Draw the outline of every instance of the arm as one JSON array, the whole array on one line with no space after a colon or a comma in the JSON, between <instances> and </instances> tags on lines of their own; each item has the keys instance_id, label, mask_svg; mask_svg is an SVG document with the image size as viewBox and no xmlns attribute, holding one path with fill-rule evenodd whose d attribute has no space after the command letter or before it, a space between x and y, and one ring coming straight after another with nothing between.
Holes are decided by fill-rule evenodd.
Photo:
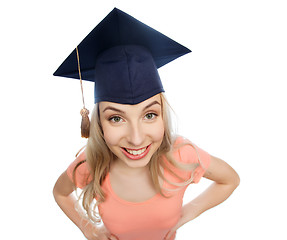
<instances>
[{"instance_id":1,"label":"arm","mask_svg":"<svg viewBox=\"0 0 287 240\"><path fill-rule=\"evenodd\" d=\"M211 208L216 206L226 200L238 186L240 181L238 174L234 171L232 167L222 160L218 158L211 156L210 165L204 175L204 177L213 181L210 187L208 188L201 194L190 202L183 206L181 218L178 223L167 235L166 239L169 239L176 230L183 225L199 216L202 213Z\"/></svg>"},{"instance_id":2,"label":"arm","mask_svg":"<svg viewBox=\"0 0 287 240\"><path fill-rule=\"evenodd\" d=\"M54 187L53 192L54 197L57 203L62 210L67 216L83 233L88 240L101 240L114 239L103 226L101 227L97 227L93 226L90 222L82 217L80 213L78 213L75 209L76 200L72 193L73 193L75 187L73 183L68 176L65 171L58 179Z\"/></svg>"},{"instance_id":3,"label":"arm","mask_svg":"<svg viewBox=\"0 0 287 240\"><path fill-rule=\"evenodd\" d=\"M75 209L76 200L72 193L73 193L74 189L74 185L72 181L69 178L66 172L64 172L58 179L54 187L53 192L53 193L55 200L64 213L65 213L72 222L81 229L81 226L87 224L84 219L82 219L80 215Z\"/></svg>"},{"instance_id":4,"label":"arm","mask_svg":"<svg viewBox=\"0 0 287 240\"><path fill-rule=\"evenodd\" d=\"M211 160L210 165L206 172L205 171L204 177L210 180L214 181L209 188L196 198L187 204L193 211L196 210L196 217L207 210L221 203L227 199L237 187L240 181L238 174L234 171L232 167L222 160L218 158L211 156Z\"/></svg>"}]
</instances>

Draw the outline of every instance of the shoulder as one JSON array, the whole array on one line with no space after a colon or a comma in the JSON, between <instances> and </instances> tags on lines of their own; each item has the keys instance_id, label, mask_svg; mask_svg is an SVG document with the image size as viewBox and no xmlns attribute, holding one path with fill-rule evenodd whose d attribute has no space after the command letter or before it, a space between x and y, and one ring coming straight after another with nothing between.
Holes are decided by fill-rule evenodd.
<instances>
[{"instance_id":1,"label":"shoulder","mask_svg":"<svg viewBox=\"0 0 287 240\"><path fill-rule=\"evenodd\" d=\"M87 183L91 181L91 177L90 170L86 161L86 156L85 151L83 151L77 156L75 160L71 163L67 169L67 173L68 177L72 180L77 187L83 188ZM76 183L74 182L76 179Z\"/></svg>"},{"instance_id":2,"label":"shoulder","mask_svg":"<svg viewBox=\"0 0 287 240\"><path fill-rule=\"evenodd\" d=\"M210 155L205 151L189 140L181 136L179 136L175 138L173 145L173 150L172 148L174 158L178 161L182 163L197 163L203 165L204 167L208 167L210 160Z\"/></svg>"},{"instance_id":3,"label":"shoulder","mask_svg":"<svg viewBox=\"0 0 287 240\"><path fill-rule=\"evenodd\" d=\"M198 183L203 176L210 164L211 158L211 157L207 152L200 148L195 144L185 138L180 136L175 139L173 146L172 152L174 160L182 166L187 170L189 169L192 173L193 183Z\"/></svg>"},{"instance_id":4,"label":"shoulder","mask_svg":"<svg viewBox=\"0 0 287 240\"><path fill-rule=\"evenodd\" d=\"M68 175L72 174L72 173L76 168L78 172L79 171L81 171L82 172L88 170L87 168L86 159L86 155L84 150L83 153L82 151L79 155L78 154L74 160L69 166L67 170L68 170Z\"/></svg>"}]
</instances>

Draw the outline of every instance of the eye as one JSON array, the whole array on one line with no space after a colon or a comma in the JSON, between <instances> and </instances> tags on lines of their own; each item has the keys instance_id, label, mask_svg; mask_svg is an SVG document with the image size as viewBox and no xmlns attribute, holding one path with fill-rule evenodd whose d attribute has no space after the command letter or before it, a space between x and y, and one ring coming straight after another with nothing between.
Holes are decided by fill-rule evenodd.
<instances>
[{"instance_id":1,"label":"eye","mask_svg":"<svg viewBox=\"0 0 287 240\"><path fill-rule=\"evenodd\" d=\"M147 120L151 120L155 118L157 115L158 114L152 113L147 113L145 116L145 117Z\"/></svg>"},{"instance_id":2,"label":"eye","mask_svg":"<svg viewBox=\"0 0 287 240\"><path fill-rule=\"evenodd\" d=\"M118 116L114 116L112 117L108 120L114 123L118 123L123 121L124 120L120 117Z\"/></svg>"}]
</instances>

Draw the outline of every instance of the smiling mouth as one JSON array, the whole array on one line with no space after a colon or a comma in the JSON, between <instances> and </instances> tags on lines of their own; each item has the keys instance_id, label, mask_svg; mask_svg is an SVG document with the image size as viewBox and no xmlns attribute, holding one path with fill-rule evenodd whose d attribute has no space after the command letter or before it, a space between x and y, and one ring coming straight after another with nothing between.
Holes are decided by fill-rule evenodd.
<instances>
[{"instance_id":1,"label":"smiling mouth","mask_svg":"<svg viewBox=\"0 0 287 240\"><path fill-rule=\"evenodd\" d=\"M133 160L138 160L144 158L148 153L150 149L151 144L143 148L139 149L135 149L121 148L123 153L129 158Z\"/></svg>"},{"instance_id":2,"label":"smiling mouth","mask_svg":"<svg viewBox=\"0 0 287 240\"><path fill-rule=\"evenodd\" d=\"M143 153L144 152L146 152L144 151L148 148L146 147L138 150L134 150L125 148L123 149L125 150L129 153L133 155L139 155Z\"/></svg>"}]
</instances>

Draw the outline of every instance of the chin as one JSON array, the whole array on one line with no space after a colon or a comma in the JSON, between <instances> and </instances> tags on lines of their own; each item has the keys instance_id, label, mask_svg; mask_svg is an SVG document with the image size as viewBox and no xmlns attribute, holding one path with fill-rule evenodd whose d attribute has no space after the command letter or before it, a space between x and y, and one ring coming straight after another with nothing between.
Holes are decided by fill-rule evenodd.
<instances>
[{"instance_id":1,"label":"chin","mask_svg":"<svg viewBox=\"0 0 287 240\"><path fill-rule=\"evenodd\" d=\"M148 157L150 156L146 156L145 158L138 160L134 160L128 159L124 161L130 168L142 168L146 167L149 163L150 161L152 156Z\"/></svg>"}]
</instances>

